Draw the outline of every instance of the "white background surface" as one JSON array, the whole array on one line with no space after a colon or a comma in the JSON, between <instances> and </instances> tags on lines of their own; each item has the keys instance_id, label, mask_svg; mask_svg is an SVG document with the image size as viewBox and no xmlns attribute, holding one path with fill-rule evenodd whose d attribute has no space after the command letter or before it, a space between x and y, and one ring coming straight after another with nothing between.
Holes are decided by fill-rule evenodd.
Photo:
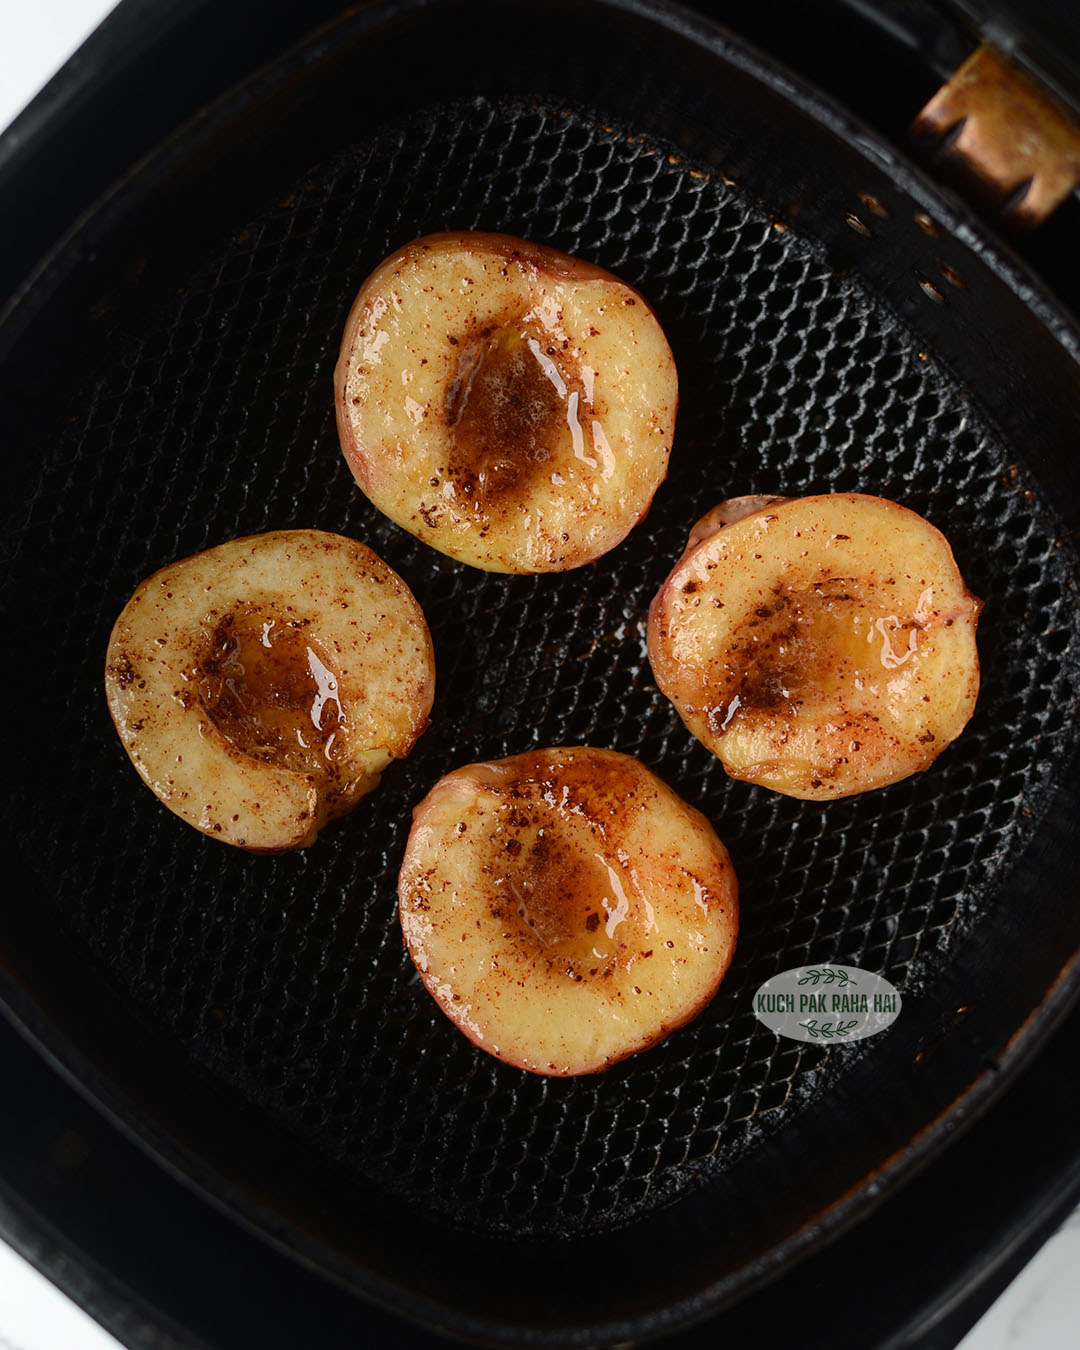
<instances>
[{"instance_id":1,"label":"white background surface","mask_svg":"<svg viewBox=\"0 0 1080 1350\"><path fill-rule=\"evenodd\" d=\"M963 1341L960 1350L1069 1350L1080 1345L1080 1214L1078 1210ZM6 126L112 7L111 0L0 0L0 129ZM0 1350L115 1350L118 1344L0 1241Z\"/></svg>"}]
</instances>

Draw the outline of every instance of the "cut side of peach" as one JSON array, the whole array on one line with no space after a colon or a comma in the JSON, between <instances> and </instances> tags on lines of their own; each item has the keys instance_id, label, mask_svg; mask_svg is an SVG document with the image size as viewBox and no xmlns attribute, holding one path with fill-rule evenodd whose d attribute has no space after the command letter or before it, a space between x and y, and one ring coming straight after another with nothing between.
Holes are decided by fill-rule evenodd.
<instances>
[{"instance_id":1,"label":"cut side of peach","mask_svg":"<svg viewBox=\"0 0 1080 1350\"><path fill-rule=\"evenodd\" d=\"M416 810L398 882L403 938L425 985L443 1011L476 1045L512 1065L540 1074L562 1076L595 1072L659 1041L700 1012L711 1001L732 959L737 931L737 883L727 851L706 819L635 759L612 751L579 747L541 750L457 769L438 782Z\"/></svg>"},{"instance_id":2,"label":"cut side of peach","mask_svg":"<svg viewBox=\"0 0 1080 1350\"><path fill-rule=\"evenodd\" d=\"M113 628L107 655L105 683L108 706L122 743L139 774L168 808L207 835L252 851L270 852L306 846L327 821L343 814L376 785L389 762L406 755L427 723L434 692L433 650L424 615L403 581L375 553L357 541L313 530L290 530L237 539L167 566L141 582Z\"/></svg>"},{"instance_id":3,"label":"cut side of peach","mask_svg":"<svg viewBox=\"0 0 1080 1350\"><path fill-rule=\"evenodd\" d=\"M674 359L656 316L638 291L598 267L544 246L501 234L468 232L430 235L406 246L382 263L361 287L348 317L334 378L340 443L358 485L378 509L429 545L475 567L498 572L528 573L564 570L593 561L619 543L646 512L667 468L678 400Z\"/></svg>"},{"instance_id":4,"label":"cut side of peach","mask_svg":"<svg viewBox=\"0 0 1080 1350\"><path fill-rule=\"evenodd\" d=\"M925 519L897 503L858 493L793 498L743 498L714 509L693 528L690 545L651 604L647 648L656 680L694 735L718 755L730 775L803 799L831 799L881 787L927 768L960 733L972 714L980 685L975 633L981 604L966 587L945 537Z\"/></svg>"}]
</instances>

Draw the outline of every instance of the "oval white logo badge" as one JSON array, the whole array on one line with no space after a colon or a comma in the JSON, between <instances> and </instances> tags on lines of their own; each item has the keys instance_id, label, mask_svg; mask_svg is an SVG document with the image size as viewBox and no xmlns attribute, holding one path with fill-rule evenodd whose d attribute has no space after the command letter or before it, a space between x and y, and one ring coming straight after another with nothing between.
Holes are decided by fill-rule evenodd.
<instances>
[{"instance_id":1,"label":"oval white logo badge","mask_svg":"<svg viewBox=\"0 0 1080 1350\"><path fill-rule=\"evenodd\" d=\"M754 997L754 1014L763 1024L778 1034L804 1042L826 1044L864 1039L885 1029L895 1021L901 1010L901 997L895 987L881 976L857 967L818 965L796 968L782 972L761 985Z\"/></svg>"}]
</instances>

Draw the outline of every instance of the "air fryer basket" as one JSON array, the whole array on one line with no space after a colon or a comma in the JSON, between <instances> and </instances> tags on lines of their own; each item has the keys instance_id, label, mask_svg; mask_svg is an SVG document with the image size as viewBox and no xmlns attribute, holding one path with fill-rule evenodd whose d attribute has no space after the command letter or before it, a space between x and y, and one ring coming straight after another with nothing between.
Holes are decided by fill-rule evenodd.
<instances>
[{"instance_id":1,"label":"air fryer basket","mask_svg":"<svg viewBox=\"0 0 1080 1350\"><path fill-rule=\"evenodd\" d=\"M946 1139L1044 1033L1072 995L1080 924L1065 877L1076 868L1073 712L1077 701L1076 456L1066 433L1080 409L1076 336L1047 299L916 174L730 39L681 11L636 4L521 5L510 33L497 6L462 2L362 7L182 130L78 225L10 311L0 333L9 514L4 623L18 645L4 672L21 797L7 824L22 899L2 916L6 1003L53 1057L152 1151L266 1236L371 1297L467 1336L576 1342L653 1332L719 1306L861 1211ZM336 444L330 378L344 317L358 284L389 250L417 235L445 228L504 229L597 261L638 286L656 306L680 367L681 407L669 481L625 544L593 566L560 576L509 578L474 572L426 549L376 513L356 490ZM662 1045L598 1077L548 1081L503 1066L464 1042L421 988L401 945L394 886L413 804L451 767L540 745L603 744L638 756L708 815L731 849L743 890L739 954L713 1006ZM928 773L867 796L825 805L797 802L728 780L655 688L644 654L645 609L699 515L728 494L869 491L909 504L946 532L970 587L982 597L983 688L973 723ZM407 579L432 623L439 683L431 728L371 799L300 855L254 858L206 841L161 808L129 769L101 699L102 656L111 624L138 580L167 561L238 535L296 525L364 538ZM753 990L780 969L835 960L880 972L904 993L904 1015L886 1035L845 1047L778 1040L752 1017Z\"/></svg>"}]
</instances>

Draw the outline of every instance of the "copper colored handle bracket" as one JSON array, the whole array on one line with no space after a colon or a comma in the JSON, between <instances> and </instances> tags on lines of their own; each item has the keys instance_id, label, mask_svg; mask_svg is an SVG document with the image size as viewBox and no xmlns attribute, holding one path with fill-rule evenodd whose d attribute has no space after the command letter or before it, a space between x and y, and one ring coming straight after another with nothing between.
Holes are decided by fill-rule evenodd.
<instances>
[{"instance_id":1,"label":"copper colored handle bracket","mask_svg":"<svg viewBox=\"0 0 1080 1350\"><path fill-rule=\"evenodd\" d=\"M999 214L1006 225L1018 232L1040 224L1080 182L1080 127L1066 110L1034 80L988 45L977 49L923 108L912 126L916 141L976 204Z\"/></svg>"}]
</instances>

